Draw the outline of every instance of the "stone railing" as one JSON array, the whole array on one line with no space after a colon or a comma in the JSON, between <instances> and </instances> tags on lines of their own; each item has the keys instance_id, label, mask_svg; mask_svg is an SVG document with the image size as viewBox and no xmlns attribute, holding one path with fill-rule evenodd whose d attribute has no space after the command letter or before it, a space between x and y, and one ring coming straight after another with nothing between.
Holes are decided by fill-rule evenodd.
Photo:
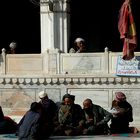
<instances>
[{"instance_id":1,"label":"stone railing","mask_svg":"<svg viewBox=\"0 0 140 140\"><path fill-rule=\"evenodd\" d=\"M6 75L44 75L48 74L51 75L60 74L85 75L98 75L102 76L109 75L114 76L116 72L117 59L119 55L121 55L120 51L117 53L109 52L107 48L106 47L105 52L101 53L78 53L74 54L64 53L60 53L59 50L49 50L42 54L5 54L5 50L3 48L0 58L0 73ZM137 51L136 55L140 55Z\"/></svg>"},{"instance_id":2,"label":"stone railing","mask_svg":"<svg viewBox=\"0 0 140 140\"><path fill-rule=\"evenodd\" d=\"M7 54L5 53L5 49L2 49L2 53L0 56L0 73L6 75L20 75L22 74L29 75L40 74L38 75L47 74L71 74L75 75L80 74L95 74L99 73L103 75L104 74L114 73L114 70L118 53L114 54L107 51L107 50L103 53L90 53L76 54L60 53L59 50L48 50L46 53L42 54Z\"/></svg>"}]
</instances>

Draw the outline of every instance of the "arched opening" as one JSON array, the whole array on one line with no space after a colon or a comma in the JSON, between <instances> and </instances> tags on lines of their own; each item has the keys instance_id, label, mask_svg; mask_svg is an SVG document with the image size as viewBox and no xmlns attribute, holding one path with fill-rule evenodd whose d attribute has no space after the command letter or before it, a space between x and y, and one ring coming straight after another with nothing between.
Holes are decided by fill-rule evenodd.
<instances>
[{"instance_id":1,"label":"arched opening","mask_svg":"<svg viewBox=\"0 0 140 140\"><path fill-rule=\"evenodd\" d=\"M93 1L89 0L71 0L70 4L71 12L71 38L70 36L71 44L70 46L74 45L73 44L73 42L75 38L80 37L84 38L86 41L88 49L88 52L103 52L105 47L108 47L110 51L117 52L121 52L123 47L123 43L120 39L120 36L118 30L118 13L123 1L121 0L106 0L108 1L102 0L103 1L97 0ZM132 1L132 8L135 20L137 27L140 23L140 20L138 16L138 10L140 7L140 3L138 0ZM140 33L140 29L137 28L137 31L138 43L139 45ZM140 47L137 47L136 51L140 51Z\"/></svg>"},{"instance_id":2,"label":"arched opening","mask_svg":"<svg viewBox=\"0 0 140 140\"><path fill-rule=\"evenodd\" d=\"M17 42L17 47L16 52L19 53L39 53L41 52L40 37L40 7L35 5L30 2L30 0L22 0L24 1L16 0L3 0L1 1L0 10L0 15L1 19L0 26L0 49L5 48L6 48L7 52L9 49L9 44L13 41Z\"/></svg>"},{"instance_id":3,"label":"arched opening","mask_svg":"<svg viewBox=\"0 0 140 140\"><path fill-rule=\"evenodd\" d=\"M70 7L71 11L70 20L71 31L70 40L70 47L73 47L73 42L76 37L83 37L86 41L89 52L103 52L105 47L108 47L110 51L117 52L122 51L122 43L119 37L119 34L117 26L118 18L118 13L123 0L94 0L95 1L89 0L70 0ZM4 48L8 51L10 42L15 41L18 43L17 53L41 53L40 20L40 7L31 3L31 0L26 0L22 1L16 0L12 0L5 1L1 1L0 15L1 19L0 26L0 49ZM140 0L132 0L132 9L136 25L138 43L136 51L140 51L139 43L140 37L140 27L139 29L140 22L140 18L138 13L140 6Z\"/></svg>"}]
</instances>

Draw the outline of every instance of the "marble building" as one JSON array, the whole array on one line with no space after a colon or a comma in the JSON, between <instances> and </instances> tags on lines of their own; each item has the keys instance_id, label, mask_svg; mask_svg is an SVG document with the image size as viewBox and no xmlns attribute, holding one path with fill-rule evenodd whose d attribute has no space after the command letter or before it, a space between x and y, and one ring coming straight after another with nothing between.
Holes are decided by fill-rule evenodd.
<instances>
[{"instance_id":1,"label":"marble building","mask_svg":"<svg viewBox=\"0 0 140 140\"><path fill-rule=\"evenodd\" d=\"M70 17L69 12L69 0L55 0L51 8L50 3L47 1L42 0L40 5L41 21L41 54L6 54L5 49L2 49L2 52L0 56L0 103L3 108L5 114L13 117L22 116L29 107L32 101L38 101L38 92L42 90L47 91L48 95L52 99L56 102L61 101L62 97L65 93L69 93L76 96L75 102L81 105L85 98L91 98L95 104L98 104L107 109L110 109L113 98L116 91L121 91L125 93L129 102L132 104L134 113L134 121L132 125L140 126L140 119L139 117L140 113L139 109L140 103L140 77L116 76L116 70L117 60L118 56L121 56L121 52L115 53L108 51L108 48L105 48L104 52L96 53L88 53L68 54L70 29L69 24ZM139 56L140 54L138 51L135 56Z\"/></svg>"}]
</instances>

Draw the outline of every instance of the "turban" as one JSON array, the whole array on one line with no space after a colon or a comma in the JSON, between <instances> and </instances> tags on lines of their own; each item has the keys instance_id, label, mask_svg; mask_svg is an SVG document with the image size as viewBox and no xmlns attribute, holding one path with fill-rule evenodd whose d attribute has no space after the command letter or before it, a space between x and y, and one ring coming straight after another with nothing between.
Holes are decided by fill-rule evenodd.
<instances>
[{"instance_id":1,"label":"turban","mask_svg":"<svg viewBox=\"0 0 140 140\"><path fill-rule=\"evenodd\" d=\"M74 101L75 100L75 96L74 95L66 94L65 94L62 99L64 102L65 98L69 98L73 100Z\"/></svg>"},{"instance_id":2,"label":"turban","mask_svg":"<svg viewBox=\"0 0 140 140\"><path fill-rule=\"evenodd\" d=\"M76 38L75 42L77 43L78 42L82 42L80 41L84 42L86 41L82 38Z\"/></svg>"},{"instance_id":3,"label":"turban","mask_svg":"<svg viewBox=\"0 0 140 140\"><path fill-rule=\"evenodd\" d=\"M44 98L44 97L48 96L46 92L44 91L42 91L38 93L39 98Z\"/></svg>"},{"instance_id":4,"label":"turban","mask_svg":"<svg viewBox=\"0 0 140 140\"><path fill-rule=\"evenodd\" d=\"M115 94L117 102L118 101L122 101L126 100L126 97L124 93L120 92L116 92Z\"/></svg>"}]
</instances>

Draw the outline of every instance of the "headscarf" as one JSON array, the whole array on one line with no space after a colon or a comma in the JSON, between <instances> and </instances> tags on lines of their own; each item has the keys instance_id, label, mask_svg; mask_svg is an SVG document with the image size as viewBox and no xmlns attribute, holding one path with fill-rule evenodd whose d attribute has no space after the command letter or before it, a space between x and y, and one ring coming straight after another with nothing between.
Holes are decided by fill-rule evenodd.
<instances>
[{"instance_id":1,"label":"headscarf","mask_svg":"<svg viewBox=\"0 0 140 140\"><path fill-rule=\"evenodd\" d=\"M73 100L75 100L75 96L74 95L66 94L65 94L62 99L63 102L65 99L65 98L69 98Z\"/></svg>"},{"instance_id":2,"label":"headscarf","mask_svg":"<svg viewBox=\"0 0 140 140\"><path fill-rule=\"evenodd\" d=\"M124 93L120 92L116 92L115 95L115 100L118 101L125 101L126 99L126 97Z\"/></svg>"},{"instance_id":3,"label":"headscarf","mask_svg":"<svg viewBox=\"0 0 140 140\"><path fill-rule=\"evenodd\" d=\"M15 49L17 47L17 43L15 42L11 42L9 46L11 49Z\"/></svg>"},{"instance_id":4,"label":"headscarf","mask_svg":"<svg viewBox=\"0 0 140 140\"><path fill-rule=\"evenodd\" d=\"M66 98L71 98L71 95L69 94L65 94L62 99L63 102L65 99Z\"/></svg>"}]
</instances>

